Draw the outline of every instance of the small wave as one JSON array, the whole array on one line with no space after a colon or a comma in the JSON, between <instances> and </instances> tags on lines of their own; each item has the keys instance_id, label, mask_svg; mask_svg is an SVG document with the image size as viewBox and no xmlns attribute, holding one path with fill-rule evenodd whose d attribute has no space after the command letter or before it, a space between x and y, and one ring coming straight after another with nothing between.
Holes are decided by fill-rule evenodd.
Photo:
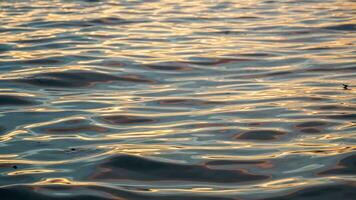
<instances>
[{"instance_id":1,"label":"small wave","mask_svg":"<svg viewBox=\"0 0 356 200\"><path fill-rule=\"evenodd\" d=\"M337 185L329 185L321 186L307 187L299 190L288 195L270 198L263 198L266 200L292 200L311 199L339 199L352 200L352 196L356 195L355 191L356 187L352 185L343 184L339 184Z\"/></svg>"},{"instance_id":2,"label":"small wave","mask_svg":"<svg viewBox=\"0 0 356 200\"><path fill-rule=\"evenodd\" d=\"M93 176L93 180L120 180L129 179L147 181L182 181L228 183L234 183L267 179L268 176L247 173L242 170L224 170L212 169L198 165L189 165L173 163L158 161L130 155L121 155L108 159L107 161L100 165L101 172L99 172Z\"/></svg>"},{"instance_id":3,"label":"small wave","mask_svg":"<svg viewBox=\"0 0 356 200\"><path fill-rule=\"evenodd\" d=\"M31 98L14 95L1 95L0 93L0 106L26 106L33 105L37 103L36 101L31 99Z\"/></svg>"},{"instance_id":4,"label":"small wave","mask_svg":"<svg viewBox=\"0 0 356 200\"><path fill-rule=\"evenodd\" d=\"M280 131L266 130L255 130L251 131L247 131L243 133L239 134L235 137L236 139L245 140L273 140L278 138L281 136L287 134L285 133Z\"/></svg>"},{"instance_id":5,"label":"small wave","mask_svg":"<svg viewBox=\"0 0 356 200\"><path fill-rule=\"evenodd\" d=\"M144 117L137 116L131 115L110 115L108 116L104 116L100 117L100 119L106 122L111 124L124 125L135 124L148 123L152 123L156 121L156 120Z\"/></svg>"},{"instance_id":6,"label":"small wave","mask_svg":"<svg viewBox=\"0 0 356 200\"><path fill-rule=\"evenodd\" d=\"M143 77L136 75L124 75L118 76L105 73L96 72L88 71L66 71L62 72L58 72L42 73L21 79L15 80L13 81L25 83L38 86L51 87L87 87L93 84L103 82L110 82L117 81L122 82L143 83L147 83L152 84L156 82Z\"/></svg>"},{"instance_id":7,"label":"small wave","mask_svg":"<svg viewBox=\"0 0 356 200\"><path fill-rule=\"evenodd\" d=\"M345 158L341 159L339 163L332 169L329 169L319 173L321 175L352 175L356 174L356 155L350 155Z\"/></svg>"},{"instance_id":8,"label":"small wave","mask_svg":"<svg viewBox=\"0 0 356 200\"><path fill-rule=\"evenodd\" d=\"M326 29L327 29L339 31L356 31L356 25L354 24L340 24L342 25L327 26L323 28Z\"/></svg>"}]
</instances>

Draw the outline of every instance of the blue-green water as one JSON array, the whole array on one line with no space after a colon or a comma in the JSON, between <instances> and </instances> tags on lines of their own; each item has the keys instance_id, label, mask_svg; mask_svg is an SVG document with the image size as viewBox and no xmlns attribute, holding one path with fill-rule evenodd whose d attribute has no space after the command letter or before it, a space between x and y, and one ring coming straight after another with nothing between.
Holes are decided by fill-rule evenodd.
<instances>
[{"instance_id":1,"label":"blue-green water","mask_svg":"<svg viewBox=\"0 0 356 200\"><path fill-rule=\"evenodd\" d=\"M210 1L206 0L94 1L67 0L13 1L0 1L0 200L79 199L152 199L273 200L290 200L328 199L351 200L356 197L356 87L356 18L356 2L349 0L286 0Z\"/></svg>"}]
</instances>

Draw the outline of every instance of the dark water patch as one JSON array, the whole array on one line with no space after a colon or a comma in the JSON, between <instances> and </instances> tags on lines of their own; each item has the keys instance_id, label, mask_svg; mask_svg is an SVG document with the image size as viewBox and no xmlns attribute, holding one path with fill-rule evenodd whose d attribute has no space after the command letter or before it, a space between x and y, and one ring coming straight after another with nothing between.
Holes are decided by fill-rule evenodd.
<instances>
[{"instance_id":1,"label":"dark water patch","mask_svg":"<svg viewBox=\"0 0 356 200\"><path fill-rule=\"evenodd\" d=\"M252 123L248 123L245 125L254 127L257 126L262 126L267 124L268 123L260 122L250 122Z\"/></svg>"},{"instance_id":2,"label":"dark water patch","mask_svg":"<svg viewBox=\"0 0 356 200\"><path fill-rule=\"evenodd\" d=\"M26 65L27 66L37 65L46 66L59 66L73 62L78 61L82 61L95 59L95 57L85 56L71 55L67 55L65 56L57 56L47 57L32 59L23 60L5 61L7 62L3 61L0 62L0 66L10 66L8 65L22 66Z\"/></svg>"},{"instance_id":3,"label":"dark water patch","mask_svg":"<svg viewBox=\"0 0 356 200\"><path fill-rule=\"evenodd\" d=\"M89 63L94 66L97 65L103 66L107 67L120 68L124 66L125 66L126 63L122 62L123 61L113 60L105 60L96 62Z\"/></svg>"},{"instance_id":4,"label":"dark water patch","mask_svg":"<svg viewBox=\"0 0 356 200\"><path fill-rule=\"evenodd\" d=\"M78 110L93 109L104 108L112 106L112 104L99 102L93 101L94 102L82 101L71 101L69 102L65 102L55 103L51 104L53 105L60 108L65 109L74 109Z\"/></svg>"},{"instance_id":5,"label":"dark water patch","mask_svg":"<svg viewBox=\"0 0 356 200\"><path fill-rule=\"evenodd\" d=\"M353 200L356 195L356 188L354 185L350 184L351 185L343 184L339 184L335 185L315 186L314 186L301 189L297 191L287 195L270 198L262 198L265 200L331 200L336 199L349 200Z\"/></svg>"},{"instance_id":6,"label":"dark water patch","mask_svg":"<svg viewBox=\"0 0 356 200\"><path fill-rule=\"evenodd\" d=\"M82 87L89 86L96 83L103 82L108 82L119 81L141 83L155 83L154 81L141 77L137 75L126 75L120 76L112 75L105 73L89 71L66 71L62 72L53 72L37 74L33 76L18 80L15 81L27 83L32 85L48 87Z\"/></svg>"},{"instance_id":7,"label":"dark water patch","mask_svg":"<svg viewBox=\"0 0 356 200\"><path fill-rule=\"evenodd\" d=\"M270 73L266 76L274 76L285 75L295 73L292 71L279 71L277 72Z\"/></svg>"},{"instance_id":8,"label":"dark water patch","mask_svg":"<svg viewBox=\"0 0 356 200\"><path fill-rule=\"evenodd\" d=\"M22 168L28 167L28 165L26 164L22 164L14 162L15 163L0 163L0 170L10 170L10 171Z\"/></svg>"},{"instance_id":9,"label":"dark water patch","mask_svg":"<svg viewBox=\"0 0 356 200\"><path fill-rule=\"evenodd\" d=\"M204 165L209 167L210 168L223 168L230 167L228 168L233 169L236 167L247 168L251 167L264 168L262 169L273 168L274 166L274 164L272 162L264 160L212 160L204 163Z\"/></svg>"},{"instance_id":10,"label":"dark water patch","mask_svg":"<svg viewBox=\"0 0 356 200\"><path fill-rule=\"evenodd\" d=\"M98 186L94 185L72 185L69 183L64 184L60 179L58 182L52 181L51 185L36 185L32 186L28 185L17 185L4 187L0 187L0 194L3 200L13 200L17 199L36 200L114 200L154 200L158 199L167 200L238 200L233 198L213 196L188 194L178 194L174 195L170 194L161 194L154 192L146 192L144 188L140 189L140 188L123 187L119 188Z\"/></svg>"},{"instance_id":11,"label":"dark water patch","mask_svg":"<svg viewBox=\"0 0 356 200\"><path fill-rule=\"evenodd\" d=\"M36 45L43 45L47 44L47 45L58 42L62 42L58 44L62 44L63 43L75 45L76 44L87 44L93 40L87 37L82 36L78 35L70 34L72 35L56 35L54 38L53 36L47 37L38 37L28 38L20 40L15 40L11 42L22 44L31 44L31 46ZM83 43L78 43L81 42Z\"/></svg>"},{"instance_id":12,"label":"dark water patch","mask_svg":"<svg viewBox=\"0 0 356 200\"><path fill-rule=\"evenodd\" d=\"M336 166L335 168L327 170L324 171L319 173L321 175L355 175L356 173L356 154L354 154L342 159Z\"/></svg>"},{"instance_id":13,"label":"dark water patch","mask_svg":"<svg viewBox=\"0 0 356 200\"><path fill-rule=\"evenodd\" d=\"M95 174L93 178L96 180L123 180L127 179L130 180L153 181L183 181L204 182L227 183L235 183L249 181L254 181L268 179L268 176L251 174L239 169L233 170L220 170L210 169L204 166L162 162L135 156L127 155L120 155L109 159L100 166L101 172Z\"/></svg>"},{"instance_id":14,"label":"dark water patch","mask_svg":"<svg viewBox=\"0 0 356 200\"><path fill-rule=\"evenodd\" d=\"M109 129L98 125L92 124L88 120L80 119L71 119L73 120L69 120L56 123L45 126L43 126L39 128L39 132L43 132L46 134L68 134L87 133L92 133L101 134L109 131Z\"/></svg>"},{"instance_id":15,"label":"dark water patch","mask_svg":"<svg viewBox=\"0 0 356 200\"><path fill-rule=\"evenodd\" d=\"M102 18L98 18L89 20L85 22L91 25L119 25L123 24L134 23L133 21L129 21L121 18L111 17L106 17Z\"/></svg>"},{"instance_id":16,"label":"dark water patch","mask_svg":"<svg viewBox=\"0 0 356 200\"><path fill-rule=\"evenodd\" d=\"M218 105L225 104L225 102L213 101L208 101L196 99L164 99L166 100L161 100L150 102L152 103L164 106L196 106L213 105Z\"/></svg>"},{"instance_id":17,"label":"dark water patch","mask_svg":"<svg viewBox=\"0 0 356 200\"><path fill-rule=\"evenodd\" d=\"M188 127L195 128L202 128L217 127L225 127L233 124L225 123L200 123L196 124L193 124Z\"/></svg>"},{"instance_id":18,"label":"dark water patch","mask_svg":"<svg viewBox=\"0 0 356 200\"><path fill-rule=\"evenodd\" d=\"M302 128L298 131L309 134L314 134L321 133L323 130L319 128Z\"/></svg>"},{"instance_id":19,"label":"dark water patch","mask_svg":"<svg viewBox=\"0 0 356 200\"><path fill-rule=\"evenodd\" d=\"M256 71L249 74L240 75L231 77L229 78L234 79L246 79L263 78L270 78L268 77L274 78L289 75L296 75L297 73L297 71L281 71L271 72L267 72L257 73L260 71L256 70L254 70Z\"/></svg>"},{"instance_id":20,"label":"dark water patch","mask_svg":"<svg viewBox=\"0 0 356 200\"><path fill-rule=\"evenodd\" d=\"M246 34L246 32L239 31L225 30L224 31L208 32L196 32L196 34L203 35L209 35L213 34L222 35L239 35Z\"/></svg>"},{"instance_id":21,"label":"dark water patch","mask_svg":"<svg viewBox=\"0 0 356 200\"><path fill-rule=\"evenodd\" d=\"M1 95L0 93L0 106L26 106L33 105L37 104L37 102L27 97L18 96L14 95Z\"/></svg>"},{"instance_id":22,"label":"dark water patch","mask_svg":"<svg viewBox=\"0 0 356 200\"><path fill-rule=\"evenodd\" d=\"M356 24L340 24L342 25L327 26L322 28L325 29L340 31L355 31L356 29Z\"/></svg>"},{"instance_id":23,"label":"dark water patch","mask_svg":"<svg viewBox=\"0 0 356 200\"><path fill-rule=\"evenodd\" d=\"M254 130L250 131L247 131L237 135L236 137L235 135L235 139L248 140L272 140L277 139L281 136L286 135L287 133L279 131L269 130Z\"/></svg>"},{"instance_id":24,"label":"dark water patch","mask_svg":"<svg viewBox=\"0 0 356 200\"><path fill-rule=\"evenodd\" d=\"M13 33L21 32L30 31L33 29L31 28L23 28L25 27L21 28L13 28L15 27L10 28L6 28L0 27L0 33L6 33L10 32Z\"/></svg>"},{"instance_id":25,"label":"dark water patch","mask_svg":"<svg viewBox=\"0 0 356 200\"><path fill-rule=\"evenodd\" d=\"M1 135L6 132L6 129L4 127L0 126L0 135Z\"/></svg>"},{"instance_id":26,"label":"dark water patch","mask_svg":"<svg viewBox=\"0 0 356 200\"><path fill-rule=\"evenodd\" d=\"M336 110L341 111L339 110L348 111L356 111L356 108L348 106L340 105L321 105L319 106L313 106L307 107L308 109L315 110L327 110L334 111Z\"/></svg>"},{"instance_id":27,"label":"dark water patch","mask_svg":"<svg viewBox=\"0 0 356 200\"><path fill-rule=\"evenodd\" d=\"M267 161L253 160L211 160L213 161L209 161L205 162L205 165L256 165L263 164L267 163Z\"/></svg>"},{"instance_id":28,"label":"dark water patch","mask_svg":"<svg viewBox=\"0 0 356 200\"><path fill-rule=\"evenodd\" d=\"M129 75L125 75L119 76L117 80L120 81L130 82L137 83L139 83L154 84L158 83L158 81L151 79L148 78L143 76L131 74L127 74Z\"/></svg>"},{"instance_id":29,"label":"dark water patch","mask_svg":"<svg viewBox=\"0 0 356 200\"><path fill-rule=\"evenodd\" d=\"M331 119L344 120L356 120L356 114L352 114L344 113L343 114L329 115L328 115L325 117Z\"/></svg>"},{"instance_id":30,"label":"dark water patch","mask_svg":"<svg viewBox=\"0 0 356 200\"><path fill-rule=\"evenodd\" d=\"M78 20L58 21L36 21L28 22L21 25L24 27L47 28L61 27L64 28L74 28L72 27L83 28L87 27L100 26L108 25L112 26L117 25L122 25L135 23L139 23L148 22L144 20L129 20L113 17L102 17L104 18L99 18L83 20Z\"/></svg>"},{"instance_id":31,"label":"dark water patch","mask_svg":"<svg viewBox=\"0 0 356 200\"><path fill-rule=\"evenodd\" d=\"M87 20L85 21L81 21L81 23L86 25L87 26L98 26L108 25L112 26L119 25L131 24L142 23L148 22L148 20L128 20L120 18L114 17L102 17L104 18L99 18Z\"/></svg>"},{"instance_id":32,"label":"dark water patch","mask_svg":"<svg viewBox=\"0 0 356 200\"><path fill-rule=\"evenodd\" d=\"M217 18L209 17L200 17L194 16L196 17L186 17L176 18L172 18L164 20L165 23L188 23L186 24L197 22L195 21L206 22L206 23L218 20ZM227 18L223 18L227 20L229 19ZM233 21L233 18L232 19Z\"/></svg>"},{"instance_id":33,"label":"dark water patch","mask_svg":"<svg viewBox=\"0 0 356 200\"><path fill-rule=\"evenodd\" d=\"M251 29L251 30L256 31L265 31L274 30L278 29L277 30L281 28L280 26L276 25L266 25L264 26L256 26L252 28Z\"/></svg>"},{"instance_id":34,"label":"dark water patch","mask_svg":"<svg viewBox=\"0 0 356 200\"><path fill-rule=\"evenodd\" d=\"M322 121L310 121L306 122L303 122L296 125L297 128L305 128L316 127L325 126L329 124L329 123Z\"/></svg>"},{"instance_id":35,"label":"dark water patch","mask_svg":"<svg viewBox=\"0 0 356 200\"><path fill-rule=\"evenodd\" d=\"M305 36L307 34L311 34L315 33L315 31L307 30L290 30L282 32L279 34L293 36L301 35Z\"/></svg>"},{"instance_id":36,"label":"dark water patch","mask_svg":"<svg viewBox=\"0 0 356 200\"><path fill-rule=\"evenodd\" d=\"M12 50L13 46L12 45L4 44L0 44L0 54L8 51Z\"/></svg>"},{"instance_id":37,"label":"dark water patch","mask_svg":"<svg viewBox=\"0 0 356 200\"><path fill-rule=\"evenodd\" d=\"M51 37L49 38L39 38L27 39L17 40L16 43L23 44L33 44L44 43L57 41L61 38L55 37Z\"/></svg>"},{"instance_id":38,"label":"dark water patch","mask_svg":"<svg viewBox=\"0 0 356 200\"><path fill-rule=\"evenodd\" d=\"M107 116L103 116L98 119L100 119L106 122L111 124L122 125L138 124L147 123L152 123L157 121L154 119L139 116L129 115L109 115Z\"/></svg>"},{"instance_id":39,"label":"dark water patch","mask_svg":"<svg viewBox=\"0 0 356 200\"><path fill-rule=\"evenodd\" d=\"M50 134L65 134L74 133L78 133L85 132L83 133L91 132L100 133L104 133L108 131L108 129L107 128L95 125L80 125L82 126L70 127L66 127L50 128L44 129L45 133Z\"/></svg>"},{"instance_id":40,"label":"dark water patch","mask_svg":"<svg viewBox=\"0 0 356 200\"><path fill-rule=\"evenodd\" d=\"M194 70L194 68L189 66L186 64L179 63L173 62L169 63L168 61L167 63L163 63L151 64L143 65L144 68L155 70L166 71L182 71L180 72L190 71Z\"/></svg>"},{"instance_id":41,"label":"dark water patch","mask_svg":"<svg viewBox=\"0 0 356 200\"><path fill-rule=\"evenodd\" d=\"M120 198L130 200L155 200L159 199L166 200L238 200L240 199L210 195L210 196L202 194L160 194L155 192L151 192L150 189L134 187L136 188L130 187L126 187L128 188L123 187L124 190L115 189L101 187L99 186L92 186L94 187L90 187L90 189L101 191L111 194L112 197Z\"/></svg>"},{"instance_id":42,"label":"dark water patch","mask_svg":"<svg viewBox=\"0 0 356 200\"><path fill-rule=\"evenodd\" d=\"M317 67L306 69L304 70L307 72L354 72L356 70L356 66L352 66L336 67L335 66L331 67L326 67L326 66L324 67Z\"/></svg>"},{"instance_id":43,"label":"dark water patch","mask_svg":"<svg viewBox=\"0 0 356 200\"><path fill-rule=\"evenodd\" d=\"M241 56L252 57L273 57L278 56L278 55L270 53L246 53L242 54L238 54Z\"/></svg>"},{"instance_id":44,"label":"dark water patch","mask_svg":"<svg viewBox=\"0 0 356 200\"><path fill-rule=\"evenodd\" d=\"M26 186L24 185L20 186L0 187L0 194L2 199L5 200L23 199L30 200L85 200L108 200L113 198L108 197L106 198L91 194L87 194L75 195L73 194L69 196L55 196L48 193L38 192L37 190L41 188L37 186ZM61 190L52 190L52 192L56 192L54 191L60 192L69 191L70 188L66 188L65 186L61 186L64 188Z\"/></svg>"},{"instance_id":45,"label":"dark water patch","mask_svg":"<svg viewBox=\"0 0 356 200\"><path fill-rule=\"evenodd\" d=\"M63 63L63 59L65 58L59 59L61 58L40 58L42 59L38 59L26 60L22 61L22 63L32 65L54 65L58 64Z\"/></svg>"},{"instance_id":46,"label":"dark water patch","mask_svg":"<svg viewBox=\"0 0 356 200\"><path fill-rule=\"evenodd\" d=\"M334 123L325 121L308 121L306 122L302 122L295 125L295 128L301 132L303 133L312 134L317 134L323 132L325 128L332 126L337 124L338 123Z\"/></svg>"},{"instance_id":47,"label":"dark water patch","mask_svg":"<svg viewBox=\"0 0 356 200\"><path fill-rule=\"evenodd\" d=\"M250 99L246 99L235 101L241 104L243 103L246 104L256 104L260 103L277 102L287 102L289 101L294 102L300 101L311 102L326 102L331 101L331 99L324 97L306 96L299 96L289 97L285 97L275 96L277 97L269 98ZM251 87L255 85L249 84L249 87ZM246 90L249 91L250 89ZM230 113L229 111L228 113Z\"/></svg>"},{"instance_id":48,"label":"dark water patch","mask_svg":"<svg viewBox=\"0 0 356 200\"><path fill-rule=\"evenodd\" d=\"M17 80L17 82L21 82L33 85L47 87L82 87L87 85L79 82L72 82L64 80L58 79L51 77L43 77L35 76L37 77L32 77L19 80Z\"/></svg>"},{"instance_id":49,"label":"dark water patch","mask_svg":"<svg viewBox=\"0 0 356 200\"><path fill-rule=\"evenodd\" d=\"M61 122L61 124L64 123L62 124L69 125L77 125L82 123L86 123L87 121L83 119L70 119L72 120L67 120L63 122Z\"/></svg>"},{"instance_id":50,"label":"dark water patch","mask_svg":"<svg viewBox=\"0 0 356 200\"><path fill-rule=\"evenodd\" d=\"M185 61L185 63L189 64L198 65L211 66L224 64L233 63L244 62L248 62L257 61L253 59L243 58L199 58L199 60L195 61L193 60L189 61Z\"/></svg>"},{"instance_id":51,"label":"dark water patch","mask_svg":"<svg viewBox=\"0 0 356 200\"><path fill-rule=\"evenodd\" d=\"M341 50L345 48L343 47L330 47L327 46L323 47L316 47L302 48L299 50L312 51L317 51L317 52L325 50Z\"/></svg>"},{"instance_id":52,"label":"dark water patch","mask_svg":"<svg viewBox=\"0 0 356 200\"><path fill-rule=\"evenodd\" d=\"M254 16L238 16L240 17L236 17L236 19L244 19L248 20L255 19L260 19L260 17Z\"/></svg>"}]
</instances>

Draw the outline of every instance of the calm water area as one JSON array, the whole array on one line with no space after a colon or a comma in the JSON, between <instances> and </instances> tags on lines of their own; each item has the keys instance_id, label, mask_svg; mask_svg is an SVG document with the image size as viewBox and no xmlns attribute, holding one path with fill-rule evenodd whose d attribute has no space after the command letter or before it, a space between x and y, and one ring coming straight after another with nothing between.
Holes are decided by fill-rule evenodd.
<instances>
[{"instance_id":1,"label":"calm water area","mask_svg":"<svg viewBox=\"0 0 356 200\"><path fill-rule=\"evenodd\" d=\"M0 0L0 200L245 200L356 200L356 1L350 0L109 0Z\"/></svg>"}]
</instances>

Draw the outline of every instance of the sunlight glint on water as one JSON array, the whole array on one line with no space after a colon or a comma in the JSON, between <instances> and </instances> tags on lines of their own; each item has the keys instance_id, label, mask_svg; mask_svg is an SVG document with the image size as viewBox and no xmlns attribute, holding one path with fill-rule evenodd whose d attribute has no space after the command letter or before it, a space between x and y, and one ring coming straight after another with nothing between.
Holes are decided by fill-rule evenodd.
<instances>
[{"instance_id":1,"label":"sunlight glint on water","mask_svg":"<svg viewBox=\"0 0 356 200\"><path fill-rule=\"evenodd\" d=\"M3 200L24 199L201 199L225 200L240 199L272 200L283 199L340 199L351 200L356 196L355 135L356 111L355 2L350 0L276 1L265 0L231 1L184 0L120 1L90 0L22 1L0 1L0 195Z\"/></svg>"}]
</instances>

